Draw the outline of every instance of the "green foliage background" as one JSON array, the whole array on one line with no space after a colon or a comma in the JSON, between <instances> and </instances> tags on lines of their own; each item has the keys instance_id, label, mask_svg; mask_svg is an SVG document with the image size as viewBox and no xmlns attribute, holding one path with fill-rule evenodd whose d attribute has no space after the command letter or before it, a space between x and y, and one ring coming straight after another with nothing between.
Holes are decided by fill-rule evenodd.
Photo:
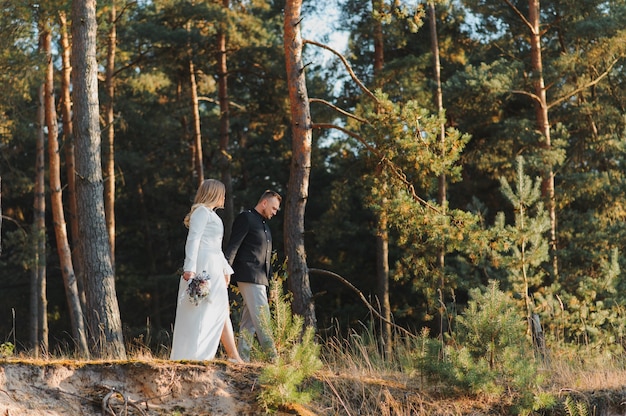
<instances>
[{"instance_id":1,"label":"green foliage background","mask_svg":"<svg viewBox=\"0 0 626 416\"><path fill-rule=\"evenodd\" d=\"M435 107L430 37L424 5L387 7L379 16L371 13L370 2L341 0L343 27L350 37L345 54L357 75L375 94L375 99L362 93L336 60L323 64L310 45L306 47L308 96L325 99L370 122L358 123L315 103L310 106L314 122L340 124L363 140L332 131L315 130L305 237L309 267L331 270L349 280L376 304L376 217L383 210L390 220L390 300L395 323L410 329L455 327L458 313L471 306L470 293L494 280L516 306L520 317L539 314L548 342L595 346L619 353L624 339L625 282L622 274L626 229L626 181L624 177L626 130L625 1L542 1L543 61L552 126L552 147L546 151L535 124L533 100L523 91L532 91L526 26L502 1L436 2L445 112L439 114ZM195 190L190 149L190 111L186 56L191 50L197 67L206 177L219 177L219 112L216 87L216 31L222 26L228 29L228 52L233 199L236 210L251 207L265 188L287 193L291 138L282 41L282 1L233 1L226 12L218 1L162 1L129 3L119 18L115 108L116 150L117 290L127 340L167 349L175 310L178 268L182 265L185 230L182 224ZM2 254L0 258L0 341L16 341L16 350L28 347L28 287L33 194L36 92L42 78L35 26L39 13L60 6L51 2L1 1L3 37L0 41L0 173L2 180ZM313 274L311 280L321 336L336 325L346 333L372 318L353 292L336 282ZM50 330L53 346L71 348L69 322L53 234L49 225L47 266ZM555 277L546 251L545 212L536 187L528 195L515 187L542 176L549 165L556 172L559 274ZM372 19L381 19L385 36L385 68L375 76L372 67ZM281 213L271 223L278 259L284 260ZM437 205L437 180L444 173L449 184L447 205ZM100 45L104 45L106 4L99 9ZM437 134L441 121L446 125L446 148L438 148ZM445 251L445 269L438 265L437 254ZM317 8L307 4L305 21ZM513 1L524 14L527 2ZM427 205L412 198L411 188Z\"/></svg>"}]
</instances>

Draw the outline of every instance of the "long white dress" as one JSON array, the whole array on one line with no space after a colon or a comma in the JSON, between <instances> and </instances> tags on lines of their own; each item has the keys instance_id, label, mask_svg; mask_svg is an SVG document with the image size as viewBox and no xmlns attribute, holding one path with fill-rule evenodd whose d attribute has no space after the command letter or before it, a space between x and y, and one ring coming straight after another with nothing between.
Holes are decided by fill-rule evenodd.
<instances>
[{"instance_id":1,"label":"long white dress","mask_svg":"<svg viewBox=\"0 0 626 416\"><path fill-rule=\"evenodd\" d=\"M211 277L211 289L209 295L196 306L189 299L186 292L189 282L180 277L177 306L173 337L173 341L170 359L175 360L210 360L214 358L219 345L221 333L225 322L229 315L229 304L227 287L224 275L232 275L233 271L224 256L221 246L224 232L222 220L214 211L204 206L200 206L194 210L190 218L189 231L185 247L184 270L199 273L206 271Z\"/></svg>"}]
</instances>

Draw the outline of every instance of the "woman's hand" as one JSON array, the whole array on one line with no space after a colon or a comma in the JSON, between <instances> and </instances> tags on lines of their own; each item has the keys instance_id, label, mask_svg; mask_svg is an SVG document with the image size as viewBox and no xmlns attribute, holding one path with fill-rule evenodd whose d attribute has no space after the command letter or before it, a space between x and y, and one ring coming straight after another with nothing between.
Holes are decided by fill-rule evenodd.
<instances>
[{"instance_id":1,"label":"woman's hand","mask_svg":"<svg viewBox=\"0 0 626 416\"><path fill-rule=\"evenodd\" d=\"M195 276L195 272L189 271L185 271L182 276L182 277L185 281L189 281L191 279Z\"/></svg>"},{"instance_id":2,"label":"woman's hand","mask_svg":"<svg viewBox=\"0 0 626 416\"><path fill-rule=\"evenodd\" d=\"M230 284L231 277L232 276L228 274L224 274L225 281L227 286Z\"/></svg>"}]
</instances>

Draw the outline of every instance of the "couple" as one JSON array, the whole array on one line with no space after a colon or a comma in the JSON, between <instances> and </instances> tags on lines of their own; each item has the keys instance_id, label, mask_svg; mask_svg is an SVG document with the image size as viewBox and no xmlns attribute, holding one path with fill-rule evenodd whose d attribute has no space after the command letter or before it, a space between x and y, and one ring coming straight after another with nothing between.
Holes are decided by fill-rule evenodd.
<instances>
[{"instance_id":1,"label":"couple","mask_svg":"<svg viewBox=\"0 0 626 416\"><path fill-rule=\"evenodd\" d=\"M170 360L212 360L215 356L220 340L230 360L239 363L249 361L250 347L242 334L246 331L258 337L262 347L273 357L276 353L273 339L261 325L260 315L269 311L266 289L271 272L272 237L267 222L279 211L281 196L273 191L265 191L254 208L240 213L234 221L230 240L225 255L222 251L223 223L214 210L224 207L225 187L219 180L207 179L199 186L192 206L184 221L189 230L185 247L184 272L180 280L172 347ZM228 286L233 274L243 298L243 310L240 327L239 348L235 344L234 333L229 311ZM187 296L187 288L195 274L206 272L210 277L210 294L196 305Z\"/></svg>"}]
</instances>

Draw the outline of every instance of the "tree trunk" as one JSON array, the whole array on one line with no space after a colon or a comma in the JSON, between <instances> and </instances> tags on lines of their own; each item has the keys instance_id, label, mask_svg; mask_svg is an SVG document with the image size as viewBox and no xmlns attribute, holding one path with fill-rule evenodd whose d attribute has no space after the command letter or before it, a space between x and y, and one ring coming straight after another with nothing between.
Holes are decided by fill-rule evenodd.
<instances>
[{"instance_id":1,"label":"tree trunk","mask_svg":"<svg viewBox=\"0 0 626 416\"><path fill-rule=\"evenodd\" d=\"M382 209L378 215L377 221L376 244L377 286L377 294L381 314L387 321L382 323L382 335L384 350L387 356L392 353L392 335L390 301L389 286L389 243L388 224L386 208L386 204L383 203ZM373 31L374 41L374 72L375 76L380 74L384 67L384 43L382 21L382 16L374 17L374 27ZM372 0L372 8L374 12L378 12L381 16L384 13L382 0Z\"/></svg>"},{"instance_id":2,"label":"tree trunk","mask_svg":"<svg viewBox=\"0 0 626 416\"><path fill-rule=\"evenodd\" d=\"M101 162L98 90L97 78L96 43L97 28L95 0L73 0L72 5L72 55L74 130L76 141L76 155L77 195L79 227L79 238L82 245L83 262L86 279L86 293L90 341L98 358L126 359L119 309L115 291L115 284L104 212L103 182Z\"/></svg>"},{"instance_id":3,"label":"tree trunk","mask_svg":"<svg viewBox=\"0 0 626 416\"><path fill-rule=\"evenodd\" d=\"M386 321L382 322L382 335L385 354L389 357L392 352L393 343L391 321L391 312L389 290L389 240L386 208L383 208L378 217L378 227L376 237L376 244L377 284L378 299L380 304L381 315ZM383 207L387 206L383 201Z\"/></svg>"},{"instance_id":4,"label":"tree trunk","mask_svg":"<svg viewBox=\"0 0 626 416\"><path fill-rule=\"evenodd\" d=\"M443 104L441 81L441 69L439 53L438 39L436 19L436 11L434 2L428 1L429 20L429 24L431 40L431 50L433 57L434 79L436 84L435 103L439 115L442 116L444 111ZM440 273L439 294L440 298L439 315L439 335L443 340L443 333L447 330L446 325L445 314L445 300L444 296L445 292L445 247L440 247L438 255L438 261L440 269ZM438 201L441 207L442 214L446 213L447 193L447 185L446 176L443 171L438 178ZM439 136L440 134L441 154L442 158L445 158L445 125L442 119L440 126Z\"/></svg>"},{"instance_id":5,"label":"tree trunk","mask_svg":"<svg viewBox=\"0 0 626 416\"><path fill-rule=\"evenodd\" d=\"M545 140L542 146L548 151L551 147L551 139L546 92L543 75L541 42L540 21L540 4L539 0L529 0L529 21L531 28L530 44L531 50L531 66L534 77L534 92L538 100L535 105L537 125ZM554 172L551 164L543 177L542 187L543 195L547 202L547 207L551 224L550 243L553 266L553 278L558 278L558 264L556 230L556 212L555 201Z\"/></svg>"},{"instance_id":6,"label":"tree trunk","mask_svg":"<svg viewBox=\"0 0 626 416\"><path fill-rule=\"evenodd\" d=\"M88 349L83 322L83 318L72 260L63 208L62 189L60 171L60 164L57 117L54 96L54 67L52 59L51 40L51 33L47 30L43 36L43 50L47 58L47 68L44 94L45 120L48 132L49 180L51 207L58 254L67 299L73 338L81 357L88 357Z\"/></svg>"},{"instance_id":7,"label":"tree trunk","mask_svg":"<svg viewBox=\"0 0 626 416\"><path fill-rule=\"evenodd\" d=\"M195 160L194 162L195 170L198 180L198 186L204 181L203 160L201 126L197 90L197 85L195 75L195 67L192 59L189 57L189 63L191 98L192 109L194 144L194 149Z\"/></svg>"},{"instance_id":8,"label":"tree trunk","mask_svg":"<svg viewBox=\"0 0 626 416\"><path fill-rule=\"evenodd\" d=\"M302 60L302 41L300 25L302 0L287 0L285 5L284 32L284 46L286 59L287 81L290 102L292 138L292 159L290 169L290 178L286 197L284 229L285 241L285 250L288 261L288 277L289 287L293 295L292 306L294 313L303 316L305 326L316 328L316 319L309 278L304 240L304 217L308 193L311 158L312 130L309 103Z\"/></svg>"},{"instance_id":9,"label":"tree trunk","mask_svg":"<svg viewBox=\"0 0 626 416\"><path fill-rule=\"evenodd\" d=\"M46 354L48 345L46 278L45 205L45 136L44 131L45 119L44 96L44 84L39 87L39 102L37 112L37 137L35 171L34 207L33 236L34 254L30 286L30 309L31 313L30 322L30 341L36 357L42 352ZM40 34L40 43L43 39L43 34Z\"/></svg>"},{"instance_id":10,"label":"tree trunk","mask_svg":"<svg viewBox=\"0 0 626 416\"><path fill-rule=\"evenodd\" d=\"M116 0L110 0L109 23L109 28L107 46L107 57L105 78L105 82L107 97L105 108L105 123L106 139L104 148L105 158L104 164L105 168L104 197L105 213L106 223L111 253L111 259L113 270L115 270L115 243L116 239L115 214L115 155L114 101L115 88L114 81L116 43Z\"/></svg>"},{"instance_id":11,"label":"tree trunk","mask_svg":"<svg viewBox=\"0 0 626 416\"><path fill-rule=\"evenodd\" d=\"M228 151L230 123L230 116L228 96L228 75L226 45L226 28L223 24L217 36L218 50L218 94L220 110L220 137L219 141L221 178L226 188L226 195L223 218L224 226L224 242L229 241L232 224L234 220L234 205L232 192L231 157ZM229 5L229 0L223 0L222 3L225 11L228 11Z\"/></svg>"},{"instance_id":12,"label":"tree trunk","mask_svg":"<svg viewBox=\"0 0 626 416\"><path fill-rule=\"evenodd\" d=\"M182 114L180 118L181 128L184 143L187 143L190 151L189 154L189 162L193 169L192 175L195 176L196 174L196 147L190 137L189 126L186 114ZM181 78L177 78L176 93L176 98L179 103L185 100L183 90L183 82Z\"/></svg>"},{"instance_id":13,"label":"tree trunk","mask_svg":"<svg viewBox=\"0 0 626 416\"><path fill-rule=\"evenodd\" d=\"M62 60L60 105L64 140L65 162L67 181L65 210L70 224L70 233L72 245L72 259L82 311L86 311L85 286L85 278L83 273L81 247L79 243L76 192L76 179L74 145L73 128L71 118L71 109L72 105L70 93L71 83L71 76L70 47L67 20L67 16L64 11L58 11L60 30L60 47ZM85 325L85 318L83 314L83 328Z\"/></svg>"},{"instance_id":14,"label":"tree trunk","mask_svg":"<svg viewBox=\"0 0 626 416\"><path fill-rule=\"evenodd\" d=\"M428 2L431 43L431 49L433 56L434 79L436 84L435 102L438 113L441 115L444 109L443 104L441 80L441 70L436 19L436 12L434 2ZM439 201L438 201L445 213L445 206L447 199L447 185L445 173L442 173L439 178ZM442 153L444 152L445 146L445 125L443 120L440 125L440 140ZM443 259L440 260L441 266L444 267Z\"/></svg>"}]
</instances>

